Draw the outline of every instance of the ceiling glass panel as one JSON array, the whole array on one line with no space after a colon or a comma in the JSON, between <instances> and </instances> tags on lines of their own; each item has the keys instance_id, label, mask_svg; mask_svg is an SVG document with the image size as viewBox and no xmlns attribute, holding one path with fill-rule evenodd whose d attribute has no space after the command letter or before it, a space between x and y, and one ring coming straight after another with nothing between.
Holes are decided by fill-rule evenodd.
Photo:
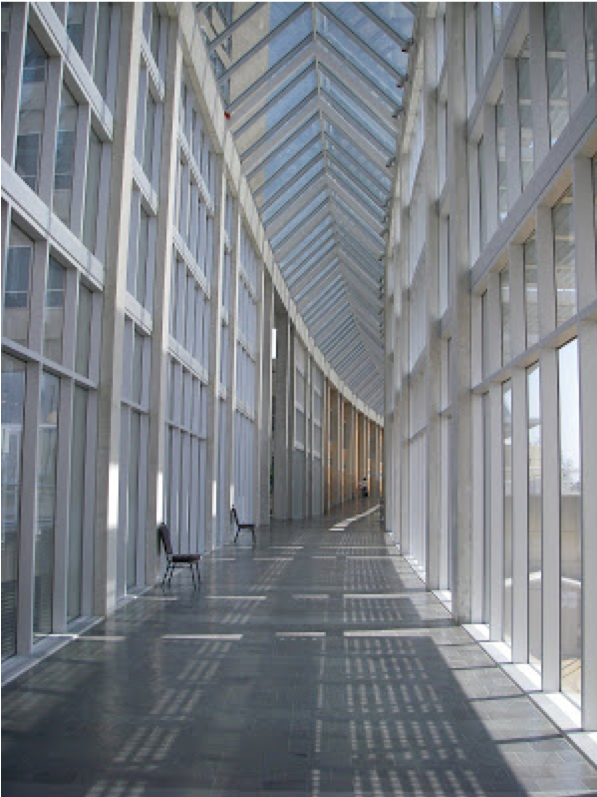
<instances>
[{"instance_id":1,"label":"ceiling glass panel","mask_svg":"<svg viewBox=\"0 0 597 797\"><path fill-rule=\"evenodd\" d=\"M255 114L247 124L236 135L237 144L241 152L244 152L268 130L317 88L317 78L314 70L310 70L308 74L288 91L278 93L275 101L266 111Z\"/></svg>"},{"instance_id":2,"label":"ceiling glass panel","mask_svg":"<svg viewBox=\"0 0 597 797\"><path fill-rule=\"evenodd\" d=\"M299 193L318 175L324 174L324 165L322 160L320 160L310 168L299 178L289 183L286 189L263 213L263 218L266 224L289 202L296 198L300 199Z\"/></svg>"},{"instance_id":3,"label":"ceiling glass panel","mask_svg":"<svg viewBox=\"0 0 597 797\"><path fill-rule=\"evenodd\" d=\"M376 2L374 3L365 3L372 11L384 21L399 35L410 40L412 36L414 21L414 14L401 3L397 2Z\"/></svg>"},{"instance_id":4,"label":"ceiling glass panel","mask_svg":"<svg viewBox=\"0 0 597 797\"><path fill-rule=\"evenodd\" d=\"M383 412L383 341L379 326L382 303L378 288L384 272L385 230L388 225L387 212L393 189L394 169L384 166L398 151L396 111L401 106L414 22L412 4L388 3L275 3L201 4L197 8L204 34L211 47L211 58L248 182L282 275L314 339L342 379L375 410Z\"/></svg>"},{"instance_id":5,"label":"ceiling glass panel","mask_svg":"<svg viewBox=\"0 0 597 797\"><path fill-rule=\"evenodd\" d=\"M333 139L326 137L326 143L327 151L348 170L353 174L356 180L378 199L380 204L384 204L387 199L387 192L382 189L379 184L372 179L370 173L366 172L364 168L360 168L353 159L347 156L345 152Z\"/></svg>"},{"instance_id":6,"label":"ceiling glass panel","mask_svg":"<svg viewBox=\"0 0 597 797\"><path fill-rule=\"evenodd\" d=\"M255 194L256 200L260 203L267 200L274 195L287 183L295 179L297 173L309 163L322 153L322 144L321 137L318 135L305 150L288 165L287 168L282 168L263 183Z\"/></svg>"},{"instance_id":7,"label":"ceiling glass panel","mask_svg":"<svg viewBox=\"0 0 597 797\"><path fill-rule=\"evenodd\" d=\"M311 26L311 12L308 8L292 24L280 30L270 43L265 46L257 47L256 51L245 60L240 68L234 71L230 78L230 101L234 101L238 97L269 69L280 61L289 51L310 34ZM248 50L247 56L252 51Z\"/></svg>"},{"instance_id":8,"label":"ceiling glass panel","mask_svg":"<svg viewBox=\"0 0 597 797\"><path fill-rule=\"evenodd\" d=\"M408 56L396 44L395 40L389 36L371 19L360 11L357 3L342 3L331 3L330 8L334 15L347 25L374 50L392 66L402 73L407 69Z\"/></svg>"},{"instance_id":9,"label":"ceiling glass panel","mask_svg":"<svg viewBox=\"0 0 597 797\"><path fill-rule=\"evenodd\" d=\"M286 275L294 273L295 269L299 268L316 254L319 254L323 248L331 241L336 243L335 232L330 225L327 230L312 241L309 246L302 249L300 253L287 261L283 269Z\"/></svg>"},{"instance_id":10,"label":"ceiling glass panel","mask_svg":"<svg viewBox=\"0 0 597 797\"><path fill-rule=\"evenodd\" d=\"M371 113L367 114L367 112L352 99L350 95L326 75L322 75L321 88L350 117L353 117L361 126L367 130L384 149L386 153L392 154L395 147L395 140L376 120Z\"/></svg>"},{"instance_id":11,"label":"ceiling glass panel","mask_svg":"<svg viewBox=\"0 0 597 797\"><path fill-rule=\"evenodd\" d=\"M304 257L304 253L308 250L309 246L312 242L320 237L327 236L329 230L334 220L328 215L305 237L300 240L297 245L288 252L280 261L281 266L288 264L300 257Z\"/></svg>"},{"instance_id":12,"label":"ceiling glass panel","mask_svg":"<svg viewBox=\"0 0 597 797\"><path fill-rule=\"evenodd\" d=\"M249 20L236 29L231 37L232 45L229 49L232 63L237 61L257 45L272 31L288 18L302 4L294 2L284 3L261 3L262 8L252 15Z\"/></svg>"},{"instance_id":13,"label":"ceiling glass panel","mask_svg":"<svg viewBox=\"0 0 597 797\"><path fill-rule=\"evenodd\" d=\"M261 176L255 174L250 178L251 189L254 189L265 181L269 176L274 174L289 160L305 146L320 130L319 116L314 116L311 121L306 124L300 134L291 137L278 148L269 154L264 160L257 171L262 172ZM253 180L253 176L255 177L255 184Z\"/></svg>"},{"instance_id":14,"label":"ceiling glass panel","mask_svg":"<svg viewBox=\"0 0 597 797\"><path fill-rule=\"evenodd\" d=\"M323 38L329 41L347 58L366 74L372 80L379 84L384 91L390 98L395 99L397 106L400 102L400 96L395 78L391 73L376 61L364 50L350 38L331 20L318 10L317 14L318 24L318 31Z\"/></svg>"},{"instance_id":15,"label":"ceiling glass panel","mask_svg":"<svg viewBox=\"0 0 597 797\"><path fill-rule=\"evenodd\" d=\"M271 241L275 249L276 244L282 240L290 233L294 230L321 204L327 199L327 191L323 190L307 204L289 221L288 225L278 232Z\"/></svg>"},{"instance_id":16,"label":"ceiling glass panel","mask_svg":"<svg viewBox=\"0 0 597 797\"><path fill-rule=\"evenodd\" d=\"M326 119L324 122L324 128L326 133L349 153L364 169L370 173L373 178L389 192L391 188L391 180L388 172L385 173L364 154L363 150L354 144L353 140L346 135L338 126Z\"/></svg>"}]
</instances>

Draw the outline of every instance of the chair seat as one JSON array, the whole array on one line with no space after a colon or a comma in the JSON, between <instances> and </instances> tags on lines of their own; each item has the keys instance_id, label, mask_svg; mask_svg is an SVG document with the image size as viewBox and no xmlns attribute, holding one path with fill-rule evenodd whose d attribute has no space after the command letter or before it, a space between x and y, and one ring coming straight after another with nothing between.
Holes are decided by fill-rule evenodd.
<instances>
[{"instance_id":1,"label":"chair seat","mask_svg":"<svg viewBox=\"0 0 597 797\"><path fill-rule=\"evenodd\" d=\"M195 562L200 561L201 557L199 554L194 554L188 553L190 554L172 554L171 558L173 562L186 563Z\"/></svg>"}]
</instances>

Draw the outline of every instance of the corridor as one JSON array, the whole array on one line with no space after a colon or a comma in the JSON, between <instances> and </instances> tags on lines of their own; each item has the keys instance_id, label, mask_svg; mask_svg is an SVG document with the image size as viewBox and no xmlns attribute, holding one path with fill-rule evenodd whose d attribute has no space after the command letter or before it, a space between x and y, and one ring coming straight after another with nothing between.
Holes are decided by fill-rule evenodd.
<instances>
[{"instance_id":1,"label":"corridor","mask_svg":"<svg viewBox=\"0 0 597 797\"><path fill-rule=\"evenodd\" d=\"M492 795L550 795L562 797L597 793L597 773L452 619L381 533L378 511L351 503L349 517L336 514L304 523L274 523L251 548L249 535L203 559L201 590L193 591L187 572L176 575L170 589L155 588L141 595L3 690L3 797L231 797L235 795L347 795L381 797L404 795Z\"/></svg>"}]
</instances>

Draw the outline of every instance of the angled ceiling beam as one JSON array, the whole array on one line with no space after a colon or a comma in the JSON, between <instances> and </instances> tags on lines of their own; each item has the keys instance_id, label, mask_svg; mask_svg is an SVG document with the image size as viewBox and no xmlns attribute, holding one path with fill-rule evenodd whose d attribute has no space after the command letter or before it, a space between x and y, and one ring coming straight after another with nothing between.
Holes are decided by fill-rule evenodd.
<instances>
[{"instance_id":1,"label":"angled ceiling beam","mask_svg":"<svg viewBox=\"0 0 597 797\"><path fill-rule=\"evenodd\" d=\"M299 72L295 76L285 87L282 91L279 92L251 114L244 123L233 128L235 136L240 136L265 114L269 111L279 102L284 99L291 90L308 76L310 72L315 71L315 63L309 63Z\"/></svg>"},{"instance_id":2,"label":"angled ceiling beam","mask_svg":"<svg viewBox=\"0 0 597 797\"><path fill-rule=\"evenodd\" d=\"M229 25L217 36L209 43L208 48L209 52L211 53L219 46L227 41L231 35L258 11L261 7L261 3L254 3L253 5Z\"/></svg>"},{"instance_id":3,"label":"angled ceiling beam","mask_svg":"<svg viewBox=\"0 0 597 797\"><path fill-rule=\"evenodd\" d=\"M365 93L363 99L377 115L382 116L396 108L396 100L385 93L385 91L342 54L337 49L333 44L318 34L316 42L316 51L318 59L323 65L345 85L364 83L371 91Z\"/></svg>"},{"instance_id":4,"label":"angled ceiling beam","mask_svg":"<svg viewBox=\"0 0 597 797\"><path fill-rule=\"evenodd\" d=\"M370 170L373 164L369 163L366 165L359 163L351 153L347 150L343 144L331 135L327 134L328 144L328 149L330 149L330 144L337 149L341 151L343 157L350 161L353 166L361 172L365 173L367 177L374 185L377 190L386 197L389 196L391 188L386 188L378 181L378 176L384 176L376 167L374 171Z\"/></svg>"},{"instance_id":5,"label":"angled ceiling beam","mask_svg":"<svg viewBox=\"0 0 597 797\"><path fill-rule=\"evenodd\" d=\"M328 185L329 189L340 196L346 204L355 214L361 218L364 225L380 236L383 229L383 222L373 216L370 210L364 205L358 202L345 186L338 181L331 172L327 177Z\"/></svg>"},{"instance_id":6,"label":"angled ceiling beam","mask_svg":"<svg viewBox=\"0 0 597 797\"><path fill-rule=\"evenodd\" d=\"M370 116L375 123L389 136L395 140L397 135L396 126L387 108L383 111L379 111L371 107L365 100L369 95L369 92L365 92L363 97L356 95L352 89L348 86L329 68L322 61L320 69L332 83L336 84L348 98L365 116Z\"/></svg>"},{"instance_id":7,"label":"angled ceiling beam","mask_svg":"<svg viewBox=\"0 0 597 797\"><path fill-rule=\"evenodd\" d=\"M252 48L231 65L219 78L219 82L222 83L254 56L258 52L267 45L280 33L288 27L300 16L305 12L307 4L303 3L274 29L267 34Z\"/></svg>"},{"instance_id":8,"label":"angled ceiling beam","mask_svg":"<svg viewBox=\"0 0 597 797\"><path fill-rule=\"evenodd\" d=\"M327 183L325 175L325 169L321 168L309 181L302 189L300 197L291 197L275 212L271 218L263 222L268 236L274 238L288 224L294 220L299 212L321 192L327 193Z\"/></svg>"},{"instance_id":9,"label":"angled ceiling beam","mask_svg":"<svg viewBox=\"0 0 597 797\"><path fill-rule=\"evenodd\" d=\"M306 252L313 244L317 240L318 236L326 234L329 229L333 227L334 222L330 211L326 207L324 210L317 213L317 217L310 216L308 224L305 227L299 241L294 245L288 245L276 248L276 252L279 256L284 251L284 255L278 258L280 264L285 267L299 257L303 258ZM317 229L322 225L321 231Z\"/></svg>"},{"instance_id":10,"label":"angled ceiling beam","mask_svg":"<svg viewBox=\"0 0 597 797\"><path fill-rule=\"evenodd\" d=\"M321 95L321 99L322 103L326 103L326 108L331 107L340 115L344 118L360 139L364 138L370 143L371 147L379 152L384 160L384 167L389 158L394 155L395 147L389 147L378 139L367 129L359 118L341 106L342 105L323 88Z\"/></svg>"},{"instance_id":11,"label":"angled ceiling beam","mask_svg":"<svg viewBox=\"0 0 597 797\"><path fill-rule=\"evenodd\" d=\"M312 279L314 275L318 273L321 267L322 262L335 258L334 250L335 242L333 237L328 239L323 247L316 253L300 268L293 269L291 278L286 281L293 295L297 292L296 283L307 275Z\"/></svg>"},{"instance_id":12,"label":"angled ceiling beam","mask_svg":"<svg viewBox=\"0 0 597 797\"><path fill-rule=\"evenodd\" d=\"M369 17L386 35L394 40L402 50L408 50L412 44L412 40L403 36L394 30L387 22L377 15L374 10L369 7L366 3L359 3L358 7L359 11ZM400 5L407 6L404 3Z\"/></svg>"},{"instance_id":13,"label":"angled ceiling beam","mask_svg":"<svg viewBox=\"0 0 597 797\"><path fill-rule=\"evenodd\" d=\"M314 49L311 37L307 36L293 48L274 65L258 78L236 98L228 105L228 109L231 113L235 122L242 122L246 115L250 115L262 100L270 96L290 77L307 62L314 59Z\"/></svg>"},{"instance_id":14,"label":"angled ceiling beam","mask_svg":"<svg viewBox=\"0 0 597 797\"><path fill-rule=\"evenodd\" d=\"M384 173L387 169L386 164L388 159L374 139L367 134L360 135L359 129L349 123L345 116L334 107L324 95L320 100L323 109L323 113L329 123L336 125L343 131L344 135L352 141L359 142L358 147L363 153L367 157Z\"/></svg>"},{"instance_id":15,"label":"angled ceiling beam","mask_svg":"<svg viewBox=\"0 0 597 797\"><path fill-rule=\"evenodd\" d=\"M300 120L303 115L312 113L317 108L318 100L317 90L313 90L295 106L292 108L270 128L255 142L242 153L240 157L243 164L247 161L273 139L280 138L280 131L284 132L283 128L298 115ZM280 140L284 140L283 134ZM288 137L288 131L285 136Z\"/></svg>"},{"instance_id":16,"label":"angled ceiling beam","mask_svg":"<svg viewBox=\"0 0 597 797\"><path fill-rule=\"evenodd\" d=\"M336 242L332 229L323 238L317 241L315 247L299 262L293 261L284 272L289 287L293 287L294 284L304 271L310 271L313 267L313 261L324 256L329 252L330 248L336 246Z\"/></svg>"},{"instance_id":17,"label":"angled ceiling beam","mask_svg":"<svg viewBox=\"0 0 597 797\"><path fill-rule=\"evenodd\" d=\"M316 144L319 144L320 138L319 132L311 138L307 144L303 147L282 166L274 173L266 178L264 182L253 192L253 196L257 201L257 197L266 191L268 186L272 184L273 182L286 173L288 169Z\"/></svg>"},{"instance_id":18,"label":"angled ceiling beam","mask_svg":"<svg viewBox=\"0 0 597 797\"><path fill-rule=\"evenodd\" d=\"M356 174L352 172L328 150L327 158L341 174L343 179L350 185L354 184L355 188L366 196L369 201L373 203L382 215L386 214L385 203L377 196L370 191L360 180Z\"/></svg>"},{"instance_id":19,"label":"angled ceiling beam","mask_svg":"<svg viewBox=\"0 0 597 797\"><path fill-rule=\"evenodd\" d=\"M297 298L303 295L305 291L310 290L311 285L329 272L338 261L338 254L333 248L331 251L326 251L321 260L317 265L308 269L302 273L296 278L292 287L292 293Z\"/></svg>"},{"instance_id":20,"label":"angled ceiling beam","mask_svg":"<svg viewBox=\"0 0 597 797\"><path fill-rule=\"evenodd\" d=\"M297 125L296 129L289 136L278 143L277 147L273 148L261 161L256 162L255 166L251 169L246 169L247 180L250 182L254 176L255 172L261 169L272 159L278 155L280 150L291 143L302 134L313 124L319 119L316 108L312 114L304 113L300 113L300 121Z\"/></svg>"},{"instance_id":21,"label":"angled ceiling beam","mask_svg":"<svg viewBox=\"0 0 597 797\"><path fill-rule=\"evenodd\" d=\"M392 79L401 82L406 73L400 71L386 61L381 55L359 36L355 32L330 10L330 8L322 4L318 4L318 9L334 23L339 29L368 55L373 60L385 70Z\"/></svg>"},{"instance_id":22,"label":"angled ceiling beam","mask_svg":"<svg viewBox=\"0 0 597 797\"><path fill-rule=\"evenodd\" d=\"M289 175L289 180L285 183L265 201L261 204L260 209L262 213L265 213L269 207L270 207L287 192L292 189L296 181L308 173L310 169L323 160L323 153L321 151L297 172L295 174Z\"/></svg>"},{"instance_id":23,"label":"angled ceiling beam","mask_svg":"<svg viewBox=\"0 0 597 797\"><path fill-rule=\"evenodd\" d=\"M285 261L289 252L293 252L297 246L297 235L300 235L300 240L303 240L315 230L331 213L328 207L330 197L326 196L321 202L304 221L302 225L298 228L294 228L287 236L276 243L274 247L277 259L281 262Z\"/></svg>"}]
</instances>

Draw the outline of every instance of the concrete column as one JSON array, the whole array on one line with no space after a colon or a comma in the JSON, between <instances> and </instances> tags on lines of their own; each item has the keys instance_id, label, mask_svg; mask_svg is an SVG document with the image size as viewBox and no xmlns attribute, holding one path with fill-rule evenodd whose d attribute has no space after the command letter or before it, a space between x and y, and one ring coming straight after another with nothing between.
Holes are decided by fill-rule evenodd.
<instances>
[{"instance_id":1,"label":"concrete column","mask_svg":"<svg viewBox=\"0 0 597 797\"><path fill-rule=\"evenodd\" d=\"M504 571L503 551L504 543L503 529L504 517L503 483L502 400L502 389L501 384L492 384L489 394L490 408L490 439L491 443L490 460L491 483L490 488L490 516L491 520L490 537L490 605L489 632L491 640L501 640L503 625L503 593Z\"/></svg>"},{"instance_id":2,"label":"concrete column","mask_svg":"<svg viewBox=\"0 0 597 797\"><path fill-rule=\"evenodd\" d=\"M305 444L306 468L305 511L305 517L310 517L314 514L313 507L313 396L313 381L312 360L311 356L307 352L305 367Z\"/></svg>"},{"instance_id":3,"label":"concrete column","mask_svg":"<svg viewBox=\"0 0 597 797\"><path fill-rule=\"evenodd\" d=\"M105 272L100 370L101 374L98 390L98 420L96 524L94 559L94 614L103 615L112 612L116 606L120 463L120 430L123 363L124 318L135 133L142 16L142 6L137 3L122 7L118 81L112 157L111 193L109 207L106 261L110 266Z\"/></svg>"},{"instance_id":4,"label":"concrete column","mask_svg":"<svg viewBox=\"0 0 597 797\"><path fill-rule=\"evenodd\" d=\"M165 74L166 86L162 136L160 186L154 278L153 333L151 339L151 378L149 384L149 423L148 484L154 486L148 490L147 503L147 528L145 558L145 582L150 585L158 578L159 564L159 551L156 532L157 525L164 520L163 494L164 490L164 471L166 459L166 438L164 431L168 409L167 379L168 373L169 311L171 299L171 270L174 266L172 255L172 233L174 220L178 155L177 133L182 61L182 52L178 42L178 32L175 25L170 25L168 46L169 67Z\"/></svg>"},{"instance_id":5,"label":"concrete column","mask_svg":"<svg viewBox=\"0 0 597 797\"><path fill-rule=\"evenodd\" d=\"M225 529L229 526L228 511L233 504L238 507L235 479L238 442L236 438L236 426L237 386L236 382L238 349L237 343L238 331L238 310L240 255L240 239L242 224L238 203L233 202L231 213L232 218L229 234L231 239L228 308L228 349L227 399L226 406L227 450L225 454L225 483L217 486L228 498L224 505L224 517L218 517L218 546L225 541ZM220 307L224 304L226 298L222 295ZM221 346L225 344L222 339Z\"/></svg>"},{"instance_id":6,"label":"concrete column","mask_svg":"<svg viewBox=\"0 0 597 797\"><path fill-rule=\"evenodd\" d=\"M336 507L340 502L340 473L341 453L340 414L340 397L337 391L329 384L330 406L330 433L329 437L330 445L330 509Z\"/></svg>"},{"instance_id":7,"label":"concrete column","mask_svg":"<svg viewBox=\"0 0 597 797\"><path fill-rule=\"evenodd\" d=\"M437 94L434 90L436 71L435 27L429 23L425 28L425 62L424 66L425 148L424 157L425 179L425 220L426 252L424 280L426 307L426 342L424 373L425 384L427 429L425 437L426 453L427 486L425 493L427 504L425 534L425 577L428 588L439 589L440 583L441 532L442 527L441 478L442 469L440 404L441 400L441 339L438 334L439 262L439 221L437 207Z\"/></svg>"},{"instance_id":8,"label":"concrete column","mask_svg":"<svg viewBox=\"0 0 597 797\"><path fill-rule=\"evenodd\" d=\"M207 481L205 531L205 550L210 551L216 547L218 539L218 514L219 490L225 487L219 485L218 462L220 418L219 380L222 339L221 326L222 282L224 255L226 212L226 172L222 156L215 156L215 210L213 244L213 259L210 300L209 376L207 414L206 477Z\"/></svg>"},{"instance_id":9,"label":"concrete column","mask_svg":"<svg viewBox=\"0 0 597 797\"><path fill-rule=\"evenodd\" d=\"M512 440L517 442L512 445L512 610L513 617L512 628L512 662L528 662L528 444L527 421L527 389L526 370L522 368L514 368L512 375Z\"/></svg>"},{"instance_id":10,"label":"concrete column","mask_svg":"<svg viewBox=\"0 0 597 797\"><path fill-rule=\"evenodd\" d=\"M576 255L575 259L578 308L581 311L597 300L597 281L596 252L594 243L596 233L594 215L594 188L592 182L592 166L591 159L579 154L573 161L573 183L575 238Z\"/></svg>"},{"instance_id":11,"label":"concrete column","mask_svg":"<svg viewBox=\"0 0 597 797\"><path fill-rule=\"evenodd\" d=\"M469 622L471 615L471 568L472 526L471 473L472 427L470 381L471 345L470 333L471 305L469 288L468 211L467 184L460 176L467 173L466 118L466 101L462 87L466 81L464 23L464 5L453 4L447 20L449 46L447 55L450 78L448 90L448 171L447 186L450 193L451 234L450 239L451 290L454 325L451 352L452 379L450 388L452 412L452 443L450 461L451 484L450 491L451 524L453 544L452 553L452 583L453 613L457 622Z\"/></svg>"},{"instance_id":12,"label":"concrete column","mask_svg":"<svg viewBox=\"0 0 597 797\"><path fill-rule=\"evenodd\" d=\"M582 502L582 550L583 554L582 571L583 620L582 631L583 646L582 681L582 725L585 730L597 730L597 625L594 614L597 603L597 533L597 490L593 489L597 482L597 447L589 441L597 440L597 415L594 404L597 393L597 323L588 319L579 324L581 431L582 483L583 487Z\"/></svg>"},{"instance_id":13,"label":"concrete column","mask_svg":"<svg viewBox=\"0 0 597 797\"><path fill-rule=\"evenodd\" d=\"M276 307L275 312L275 327L277 331L277 337L274 385L275 401L274 437L273 441L274 449L274 483L273 518L281 520L289 519L289 503L291 468L289 453L290 443L290 431L288 407L291 400L290 387L290 373L292 362L290 357L291 335L289 318L284 309Z\"/></svg>"},{"instance_id":14,"label":"concrete column","mask_svg":"<svg viewBox=\"0 0 597 797\"><path fill-rule=\"evenodd\" d=\"M272 332L274 321L273 306L273 286L271 276L263 269L262 280L262 304L260 316L261 321L260 342L260 367L261 371L260 388L260 399L257 403L258 419L259 453L259 464L256 472L257 476L256 492L257 498L257 515L256 520L259 525L270 525L270 480L272 437Z\"/></svg>"},{"instance_id":15,"label":"concrete column","mask_svg":"<svg viewBox=\"0 0 597 797\"><path fill-rule=\"evenodd\" d=\"M543 690L547 692L556 692L560 690L560 479L559 458L558 377L557 350L551 349L541 351L540 362L540 386L541 402L542 486L543 560L542 566L543 636L542 681Z\"/></svg>"},{"instance_id":16,"label":"concrete column","mask_svg":"<svg viewBox=\"0 0 597 797\"><path fill-rule=\"evenodd\" d=\"M324 513L329 513L331 506L331 449L330 438L332 426L330 422L330 386L328 381L324 376L323 381L323 397L322 420L322 455L323 487L323 503Z\"/></svg>"}]
</instances>

